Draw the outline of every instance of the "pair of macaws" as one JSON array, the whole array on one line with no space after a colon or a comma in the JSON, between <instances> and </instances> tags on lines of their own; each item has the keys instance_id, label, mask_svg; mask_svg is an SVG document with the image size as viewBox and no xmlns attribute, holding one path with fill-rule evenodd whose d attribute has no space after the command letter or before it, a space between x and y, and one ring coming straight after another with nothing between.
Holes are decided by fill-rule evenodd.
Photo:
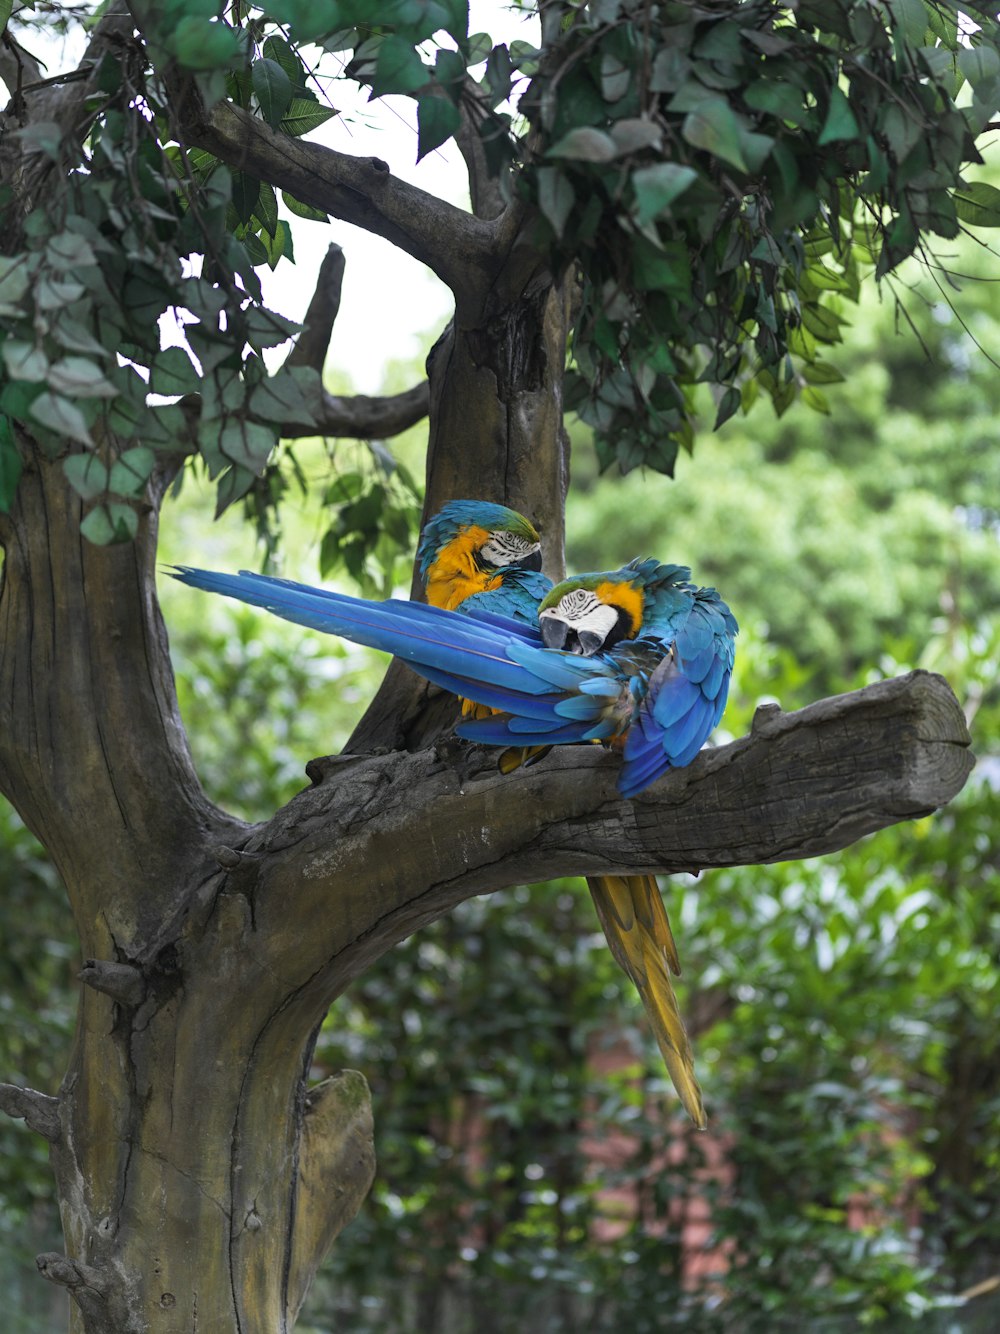
<instances>
[{"instance_id":1,"label":"pair of macaws","mask_svg":"<svg viewBox=\"0 0 1000 1334\"><path fill-rule=\"evenodd\" d=\"M393 599L379 604L245 571L235 576L179 567L173 572L182 582L260 606L286 619L392 653L464 701L458 734L477 742L506 746L504 771L556 744L600 741L621 752L623 760L618 786L623 797L634 797L668 769L690 764L723 714L733 665L737 622L714 590L692 586L688 568L639 559L618 570L575 576L555 585L541 573L540 535L525 517L503 506L480 501L452 501L425 524L416 558L429 605ZM587 881L612 954L637 987L680 1100L697 1126L707 1123L692 1053L670 980L680 969L676 946L654 876L592 877Z\"/></svg>"}]
</instances>

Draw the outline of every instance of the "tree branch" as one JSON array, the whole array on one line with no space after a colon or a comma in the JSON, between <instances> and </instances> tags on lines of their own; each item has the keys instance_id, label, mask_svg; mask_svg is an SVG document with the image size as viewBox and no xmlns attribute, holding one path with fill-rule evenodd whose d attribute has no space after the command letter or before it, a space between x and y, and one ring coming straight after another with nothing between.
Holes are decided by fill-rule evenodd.
<instances>
[{"instance_id":1,"label":"tree branch","mask_svg":"<svg viewBox=\"0 0 1000 1334\"><path fill-rule=\"evenodd\" d=\"M197 105L192 91L183 101L182 123L187 143L215 154L233 168L247 171L291 193L294 197L386 239L431 268L455 293L456 301L480 303L497 262L492 225L392 175L385 163L376 158L358 158L273 130L258 118L224 100L207 112Z\"/></svg>"},{"instance_id":2,"label":"tree branch","mask_svg":"<svg viewBox=\"0 0 1000 1334\"><path fill-rule=\"evenodd\" d=\"M615 789L619 758L595 746L559 747L540 763L504 778L496 770L496 752L451 740L431 752L350 759L311 770L319 785L299 795L246 845L267 850L253 894L258 939L288 942L281 958L267 961L293 988L307 983L331 999L393 944L469 897L513 884L560 876L689 870L803 858L833 851L885 826L928 814L959 792L973 766L963 712L944 678L918 671L788 714L765 709L749 735L727 746L706 750L688 767L669 774L634 801L621 801ZM287 930L288 904L312 924L308 937Z\"/></svg>"},{"instance_id":3,"label":"tree branch","mask_svg":"<svg viewBox=\"0 0 1000 1334\"><path fill-rule=\"evenodd\" d=\"M428 383L424 381L403 392L393 395L372 397L363 395L335 396L323 390L319 407L315 415L316 425L287 424L281 431L282 439L293 439L321 434L362 440L390 438L406 430L428 414L430 397Z\"/></svg>"},{"instance_id":4,"label":"tree branch","mask_svg":"<svg viewBox=\"0 0 1000 1334\"><path fill-rule=\"evenodd\" d=\"M478 84L466 74L459 109L461 118L455 140L467 167L473 212L479 217L491 219L500 215L506 206L499 179L490 172L475 113L479 111L479 120L486 114L486 100Z\"/></svg>"},{"instance_id":5,"label":"tree branch","mask_svg":"<svg viewBox=\"0 0 1000 1334\"><path fill-rule=\"evenodd\" d=\"M344 252L339 245L331 242L321 264L314 293L310 301L299 336L287 359L287 366L309 366L322 375L334 324L339 312L345 266Z\"/></svg>"}]
</instances>

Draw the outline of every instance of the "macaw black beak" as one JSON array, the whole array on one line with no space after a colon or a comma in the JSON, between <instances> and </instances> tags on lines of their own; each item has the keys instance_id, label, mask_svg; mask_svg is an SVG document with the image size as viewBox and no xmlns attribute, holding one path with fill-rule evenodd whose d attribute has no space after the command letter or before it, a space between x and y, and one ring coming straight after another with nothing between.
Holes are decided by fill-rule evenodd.
<instances>
[{"instance_id":1,"label":"macaw black beak","mask_svg":"<svg viewBox=\"0 0 1000 1334\"><path fill-rule=\"evenodd\" d=\"M545 615L539 618L539 628L544 645L551 649L563 649L570 629L566 623L554 617Z\"/></svg>"},{"instance_id":2,"label":"macaw black beak","mask_svg":"<svg viewBox=\"0 0 1000 1334\"><path fill-rule=\"evenodd\" d=\"M542 559L541 550L537 549L513 564L518 568L533 571L541 571L542 565Z\"/></svg>"},{"instance_id":3,"label":"macaw black beak","mask_svg":"<svg viewBox=\"0 0 1000 1334\"><path fill-rule=\"evenodd\" d=\"M593 630L581 629L578 633L581 656L590 656L599 651L605 645L605 636Z\"/></svg>"}]
</instances>

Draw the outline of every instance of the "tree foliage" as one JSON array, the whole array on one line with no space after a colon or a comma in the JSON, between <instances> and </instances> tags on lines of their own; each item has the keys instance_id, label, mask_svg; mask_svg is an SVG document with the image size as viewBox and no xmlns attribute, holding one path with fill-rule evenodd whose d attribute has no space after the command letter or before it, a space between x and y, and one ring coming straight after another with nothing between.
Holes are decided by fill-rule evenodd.
<instances>
[{"instance_id":1,"label":"tree foliage","mask_svg":"<svg viewBox=\"0 0 1000 1334\"><path fill-rule=\"evenodd\" d=\"M0 505L9 505L21 466L11 424L24 423L63 463L68 480L85 502L84 534L98 543L134 537L142 492L160 454L197 452L217 486L219 511L244 496L265 515L283 489L271 458L279 433L323 430L322 390L316 366L289 364L267 374L262 357L298 327L263 304L257 269L293 260L292 222L328 214L190 142L191 107L229 103L283 136L306 136L337 114L324 85L299 48L312 43L376 97L399 93L416 99L420 157L467 126L478 140L523 237L555 275L580 266L569 400L595 429L600 462L672 471L679 444L691 446L694 387L712 386L718 426L764 391L780 412L797 396L825 412L824 387L842 376L822 354L841 341L845 307L857 301L862 274L891 275L902 258L956 236L964 224L995 226L1000 219L994 187L963 176L1000 95L1000 34L989 10L937 0L776 5L767 0L704 5L627 0L541 4L541 46L469 34L466 4L404 0L372 10L357 0L222 6L209 0L134 5L142 42L123 24L116 44L101 51L83 112L91 128L82 144L70 144L56 122L36 119L17 132L26 178L8 194L0 270L0 308L5 320L0 438ZM188 347L161 347L157 320L170 310L181 311ZM97 423L130 443L113 463L94 452ZM364 532L365 514L350 512L340 526L348 536ZM147 402L149 388L175 402Z\"/></svg>"}]
</instances>

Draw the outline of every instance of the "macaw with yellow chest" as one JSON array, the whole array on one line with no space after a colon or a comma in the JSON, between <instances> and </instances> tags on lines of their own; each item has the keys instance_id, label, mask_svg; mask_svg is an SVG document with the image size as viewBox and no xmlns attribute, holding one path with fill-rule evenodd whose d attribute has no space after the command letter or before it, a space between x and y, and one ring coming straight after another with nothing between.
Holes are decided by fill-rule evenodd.
<instances>
[{"instance_id":1,"label":"macaw with yellow chest","mask_svg":"<svg viewBox=\"0 0 1000 1334\"><path fill-rule=\"evenodd\" d=\"M492 612L534 626L537 622L538 606L554 585L541 571L541 544L537 531L526 518L514 510L490 502L460 500L449 502L423 526L415 563L430 606L471 612ZM463 717L480 718L488 716L494 711L463 697L461 701ZM529 753L518 750L512 769Z\"/></svg>"},{"instance_id":2,"label":"macaw with yellow chest","mask_svg":"<svg viewBox=\"0 0 1000 1334\"><path fill-rule=\"evenodd\" d=\"M687 568L643 561L612 572L576 577L546 590L535 604L536 622L525 616L527 570L523 564L506 569L494 563L505 552L530 563L536 553L495 540L488 525L470 541L461 524L421 543L420 571L440 606L396 600L376 603L247 572L234 576L181 567L174 573L186 583L261 606L283 618L396 654L429 680L488 709L486 716L464 718L459 733L487 744L524 747L601 740L624 754L619 790L633 797L667 769L690 763L722 715L732 668L736 622L714 590L692 587ZM706 1124L691 1051L670 980L669 970L679 973L677 951L654 877L608 877L587 880L613 955L637 986L672 1078L685 1107L698 1126ZM533 545L522 529L499 529ZM449 592L448 568L457 587Z\"/></svg>"}]
</instances>

